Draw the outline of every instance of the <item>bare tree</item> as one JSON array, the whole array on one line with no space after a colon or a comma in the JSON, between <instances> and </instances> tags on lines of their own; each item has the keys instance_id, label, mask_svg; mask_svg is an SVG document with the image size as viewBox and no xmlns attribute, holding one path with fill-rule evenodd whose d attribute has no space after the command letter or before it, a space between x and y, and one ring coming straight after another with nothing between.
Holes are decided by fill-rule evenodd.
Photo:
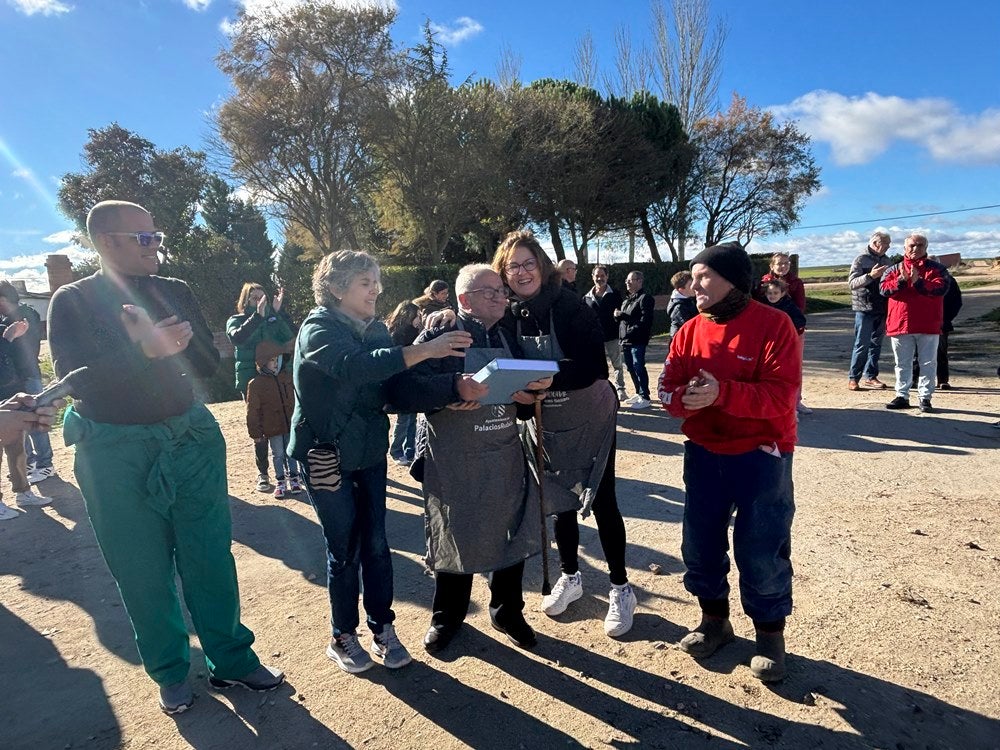
<instances>
[{"instance_id":1,"label":"bare tree","mask_svg":"<svg viewBox=\"0 0 1000 750\"><path fill-rule=\"evenodd\" d=\"M663 0L653 0L651 7L654 43L655 74L662 98L676 106L684 129L692 140L690 146L692 152L697 151L696 125L716 108L723 49L728 29L721 20L712 25L709 0L673 0L669 10ZM698 216L694 198L699 188L699 173L695 158L690 158L691 168L687 178L663 201L651 208L654 229L666 242L675 260L684 260L687 240L693 236L693 228Z\"/></svg>"},{"instance_id":2,"label":"bare tree","mask_svg":"<svg viewBox=\"0 0 1000 750\"><path fill-rule=\"evenodd\" d=\"M577 84L589 88L594 88L597 82L598 70L597 53L592 34L589 29L578 41L574 54L574 80Z\"/></svg>"},{"instance_id":3,"label":"bare tree","mask_svg":"<svg viewBox=\"0 0 1000 750\"><path fill-rule=\"evenodd\" d=\"M678 109L684 129L691 134L696 123L717 108L718 85L721 72L723 50L728 31L726 25L721 20L712 25L709 0L673 0L669 14L663 0L653 0L651 7L654 37L654 58L661 98L675 105Z\"/></svg>"},{"instance_id":4,"label":"bare tree","mask_svg":"<svg viewBox=\"0 0 1000 750\"><path fill-rule=\"evenodd\" d=\"M521 70L523 59L521 55L517 53L511 45L504 43L501 49L496 69L496 81L501 90L507 91L521 84Z\"/></svg>"},{"instance_id":5,"label":"bare tree","mask_svg":"<svg viewBox=\"0 0 1000 750\"><path fill-rule=\"evenodd\" d=\"M652 57L648 49L644 47L634 48L630 30L627 26L621 25L615 29L614 40L616 54L615 59L615 72L613 76L604 75L604 87L608 94L629 100L636 93L646 93L650 91L650 84L653 77L653 66Z\"/></svg>"}]
</instances>

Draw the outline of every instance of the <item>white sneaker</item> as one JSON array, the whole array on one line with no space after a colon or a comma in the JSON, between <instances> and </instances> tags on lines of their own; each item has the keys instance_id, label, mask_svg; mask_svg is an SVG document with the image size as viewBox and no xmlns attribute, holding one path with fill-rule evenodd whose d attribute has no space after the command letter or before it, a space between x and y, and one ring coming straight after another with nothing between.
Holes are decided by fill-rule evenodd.
<instances>
[{"instance_id":1,"label":"white sneaker","mask_svg":"<svg viewBox=\"0 0 1000 750\"><path fill-rule=\"evenodd\" d=\"M326 650L327 657L336 663L339 668L348 673L359 673L371 668L374 664L371 658L360 643L356 635L352 633L345 633L332 639Z\"/></svg>"},{"instance_id":2,"label":"white sneaker","mask_svg":"<svg viewBox=\"0 0 1000 750\"><path fill-rule=\"evenodd\" d=\"M29 487L28 491L16 493L15 498L17 505L22 507L31 506L42 506L47 505L52 502L52 498L35 494Z\"/></svg>"},{"instance_id":3,"label":"white sneaker","mask_svg":"<svg viewBox=\"0 0 1000 750\"><path fill-rule=\"evenodd\" d=\"M630 397L622 399L620 403L624 406L629 406L636 402L636 400L640 398L637 394Z\"/></svg>"},{"instance_id":4,"label":"white sneaker","mask_svg":"<svg viewBox=\"0 0 1000 750\"><path fill-rule=\"evenodd\" d=\"M617 637L625 634L632 628L634 615L637 604L637 599L629 583L619 587L613 585L609 593L609 610L604 622L604 629L606 634L611 637Z\"/></svg>"},{"instance_id":5,"label":"white sneaker","mask_svg":"<svg viewBox=\"0 0 1000 750\"><path fill-rule=\"evenodd\" d=\"M16 509L12 508L1 501L0 502L0 521L11 520L21 515Z\"/></svg>"},{"instance_id":6,"label":"white sneaker","mask_svg":"<svg viewBox=\"0 0 1000 750\"><path fill-rule=\"evenodd\" d=\"M54 469L51 467L37 468L32 468L28 473L28 482L31 484L37 484L54 475Z\"/></svg>"},{"instance_id":7,"label":"white sneaker","mask_svg":"<svg viewBox=\"0 0 1000 750\"><path fill-rule=\"evenodd\" d=\"M541 609L546 615L555 616L563 613L567 608L569 604L581 598L583 593L581 575L579 571L572 575L562 574L553 587L551 593L542 599Z\"/></svg>"},{"instance_id":8,"label":"white sneaker","mask_svg":"<svg viewBox=\"0 0 1000 750\"><path fill-rule=\"evenodd\" d=\"M634 410L637 410L649 408L651 404L650 400L641 397L637 397L636 400L632 401L629 407Z\"/></svg>"}]
</instances>

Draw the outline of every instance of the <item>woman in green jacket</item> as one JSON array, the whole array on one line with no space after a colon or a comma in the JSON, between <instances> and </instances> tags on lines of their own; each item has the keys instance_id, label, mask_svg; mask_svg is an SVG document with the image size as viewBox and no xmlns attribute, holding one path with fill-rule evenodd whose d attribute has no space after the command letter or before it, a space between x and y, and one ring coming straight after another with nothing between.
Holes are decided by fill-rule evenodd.
<instances>
[{"instance_id":1,"label":"woman in green jacket","mask_svg":"<svg viewBox=\"0 0 1000 750\"><path fill-rule=\"evenodd\" d=\"M374 663L358 639L359 570L363 583L363 604L373 639L369 649L390 669L405 666L412 659L394 631L392 560L385 530L387 459L389 421L385 411L385 380L422 361L452 356L463 357L473 338L465 331L452 331L428 342L404 346L394 345L386 326L375 317L375 302L381 290L379 265L364 252L341 251L325 256L317 266L312 283L316 304L300 328L295 349L293 375L296 395L288 454L302 462L308 496L318 515L327 544L328 590L332 613L332 637L326 653L344 672L357 673L369 669Z\"/></svg>"},{"instance_id":2,"label":"woman in green jacket","mask_svg":"<svg viewBox=\"0 0 1000 750\"><path fill-rule=\"evenodd\" d=\"M268 340L283 346L291 344L295 335L286 319L279 314L282 305L284 289L280 288L271 305L262 285L246 281L236 302L237 314L230 317L226 326L227 336L234 347L235 373L235 386L245 401L248 382L256 375L256 351L258 344ZM267 446L266 442L255 443L255 461L258 471L257 490L268 493L272 488L269 480Z\"/></svg>"}]
</instances>

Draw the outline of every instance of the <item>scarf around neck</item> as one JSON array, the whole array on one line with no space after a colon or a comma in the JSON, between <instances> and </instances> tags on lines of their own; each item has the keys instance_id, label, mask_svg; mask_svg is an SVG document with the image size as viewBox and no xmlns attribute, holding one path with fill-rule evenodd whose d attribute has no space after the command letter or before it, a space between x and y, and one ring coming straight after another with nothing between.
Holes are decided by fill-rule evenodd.
<instances>
[{"instance_id":1,"label":"scarf around neck","mask_svg":"<svg viewBox=\"0 0 1000 750\"><path fill-rule=\"evenodd\" d=\"M750 294L733 287L725 297L707 309L700 311L701 315L716 323L724 323L734 318L739 314L749 305L751 298Z\"/></svg>"}]
</instances>

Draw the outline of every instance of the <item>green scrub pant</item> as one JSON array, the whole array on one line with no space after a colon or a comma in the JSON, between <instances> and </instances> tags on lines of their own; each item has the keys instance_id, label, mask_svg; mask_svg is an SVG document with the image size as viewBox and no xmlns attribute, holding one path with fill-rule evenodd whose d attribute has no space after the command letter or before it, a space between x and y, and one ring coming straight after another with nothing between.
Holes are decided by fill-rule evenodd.
<instances>
[{"instance_id":1,"label":"green scrub pant","mask_svg":"<svg viewBox=\"0 0 1000 750\"><path fill-rule=\"evenodd\" d=\"M240 622L240 605L235 563L231 553L231 523L227 486L225 441L214 418L202 404L197 404L187 413L153 425L115 425L93 422L68 408L63 430L68 445L76 444L75 472L100 549L117 583L134 629L138 649L148 675L161 686L186 680L190 656L189 640L175 585L175 569L181 580L184 597L211 674L223 679L242 678L261 664L252 649L253 633Z\"/></svg>"}]
</instances>

